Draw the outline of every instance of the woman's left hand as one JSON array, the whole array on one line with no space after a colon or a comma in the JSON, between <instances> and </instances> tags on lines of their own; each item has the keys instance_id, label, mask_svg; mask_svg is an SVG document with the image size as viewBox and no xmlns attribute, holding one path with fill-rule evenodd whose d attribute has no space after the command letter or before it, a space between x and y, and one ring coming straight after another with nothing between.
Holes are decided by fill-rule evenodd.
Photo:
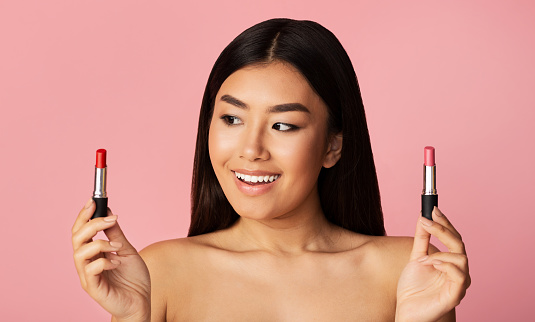
<instances>
[{"instance_id":1,"label":"woman's left hand","mask_svg":"<svg viewBox=\"0 0 535 322\"><path fill-rule=\"evenodd\" d=\"M433 221L420 217L417 226L412 250L409 262L402 272L398 284L397 292L396 321L436 321L452 310L459 304L471 282L465 248L460 235L446 217L436 207L433 211ZM437 249L429 243L431 235L435 236L448 248L449 252L432 252Z\"/></svg>"}]
</instances>

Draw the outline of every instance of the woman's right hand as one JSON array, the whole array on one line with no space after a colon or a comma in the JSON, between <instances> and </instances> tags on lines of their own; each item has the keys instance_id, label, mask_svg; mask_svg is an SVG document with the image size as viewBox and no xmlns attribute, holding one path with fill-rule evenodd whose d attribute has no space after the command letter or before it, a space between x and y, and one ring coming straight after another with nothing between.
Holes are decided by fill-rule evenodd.
<instances>
[{"instance_id":1,"label":"woman's right hand","mask_svg":"<svg viewBox=\"0 0 535 322\"><path fill-rule=\"evenodd\" d=\"M83 289L118 321L150 321L150 279L149 272L145 263L136 250L127 240L117 222L117 218L108 208L108 217L98 218L90 220L95 210L95 203L91 198L80 212L72 228L72 241L74 252L74 261ZM103 230L109 240L93 240L96 234Z\"/></svg>"}]
</instances>

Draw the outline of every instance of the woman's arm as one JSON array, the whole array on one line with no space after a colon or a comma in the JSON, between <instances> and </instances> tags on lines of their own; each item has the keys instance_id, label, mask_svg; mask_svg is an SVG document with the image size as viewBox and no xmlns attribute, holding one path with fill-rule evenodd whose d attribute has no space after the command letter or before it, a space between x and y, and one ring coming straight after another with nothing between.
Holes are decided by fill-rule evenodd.
<instances>
[{"instance_id":1,"label":"woman's arm","mask_svg":"<svg viewBox=\"0 0 535 322\"><path fill-rule=\"evenodd\" d=\"M151 322L162 322L166 321L167 311L166 298L165 294L169 285L168 281L170 277L165 266L162 262L169 254L164 254L162 247L162 243L157 243L151 245L140 251L140 254L149 269L151 282Z\"/></svg>"},{"instance_id":2,"label":"woman's arm","mask_svg":"<svg viewBox=\"0 0 535 322\"><path fill-rule=\"evenodd\" d=\"M456 320L455 308L442 317L436 322L455 322Z\"/></svg>"}]
</instances>

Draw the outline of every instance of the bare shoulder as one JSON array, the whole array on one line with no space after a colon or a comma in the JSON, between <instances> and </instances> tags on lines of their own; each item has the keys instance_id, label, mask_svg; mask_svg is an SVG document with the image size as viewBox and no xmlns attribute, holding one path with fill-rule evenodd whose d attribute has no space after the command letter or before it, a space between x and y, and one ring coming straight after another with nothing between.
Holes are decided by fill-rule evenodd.
<instances>
[{"instance_id":1,"label":"bare shoulder","mask_svg":"<svg viewBox=\"0 0 535 322\"><path fill-rule=\"evenodd\" d=\"M153 272L164 271L163 273L169 273L168 266L170 265L176 269L185 268L189 264L204 251L214 247L210 234L206 235L174 239L161 241L150 245L140 251L140 254L146 263L151 273Z\"/></svg>"},{"instance_id":2,"label":"bare shoulder","mask_svg":"<svg viewBox=\"0 0 535 322\"><path fill-rule=\"evenodd\" d=\"M383 262L387 263L394 268L400 266L404 267L407 263L409 259L412 248L413 242L413 237L381 236L374 236L371 242L371 246L375 251L376 256L380 257Z\"/></svg>"},{"instance_id":3,"label":"bare shoulder","mask_svg":"<svg viewBox=\"0 0 535 322\"><path fill-rule=\"evenodd\" d=\"M160 241L150 245L140 251L140 255L145 259L150 260L154 260L158 261L165 260L172 260L173 256L169 257L163 255L177 255L176 252L179 251L180 253L189 252L193 249L203 245L201 243L197 242L194 237L184 237L175 239Z\"/></svg>"},{"instance_id":4,"label":"bare shoulder","mask_svg":"<svg viewBox=\"0 0 535 322\"><path fill-rule=\"evenodd\" d=\"M374 236L361 235L365 241L360 248L366 259L365 263L368 268L374 272L374 276L380 277L381 282L387 287L394 290L397 286L397 282L401 273L409 261L413 243L413 238L409 237Z\"/></svg>"},{"instance_id":5,"label":"bare shoulder","mask_svg":"<svg viewBox=\"0 0 535 322\"><path fill-rule=\"evenodd\" d=\"M374 250L370 252L375 259L386 265L383 265L385 272L394 275L392 276L398 278L402 271L409 261L414 241L414 237L398 236L369 236L369 241L367 246ZM431 254L440 251L433 245L429 243L429 253Z\"/></svg>"},{"instance_id":6,"label":"bare shoulder","mask_svg":"<svg viewBox=\"0 0 535 322\"><path fill-rule=\"evenodd\" d=\"M179 301L176 299L186 299L196 286L195 282L199 275L202 271L206 256L216 248L212 245L210 233L202 236L190 237L161 241L150 245L139 252L147 266L149 271L151 282L152 320L155 321L175 320L177 318L171 314L176 311L176 306L180 304L187 305L187 301Z\"/></svg>"}]
</instances>

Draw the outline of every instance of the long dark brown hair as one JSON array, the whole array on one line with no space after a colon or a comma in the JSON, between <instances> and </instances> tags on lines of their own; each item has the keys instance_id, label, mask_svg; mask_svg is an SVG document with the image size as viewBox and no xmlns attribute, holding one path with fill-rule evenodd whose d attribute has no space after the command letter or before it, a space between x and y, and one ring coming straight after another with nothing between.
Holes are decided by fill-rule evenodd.
<instances>
[{"instance_id":1,"label":"long dark brown hair","mask_svg":"<svg viewBox=\"0 0 535 322\"><path fill-rule=\"evenodd\" d=\"M323 100L329 109L328 129L330 133L343 133L342 156L335 166L328 168L322 168L318 180L318 188L322 209L326 217L330 222L352 231L364 234L381 236L385 233L378 183L361 94L355 72L349 57L337 38L328 30L319 24L311 21L299 21L288 19L271 19L250 27L235 38L222 52L213 67L206 86L200 112L194 161L191 196L192 200L192 209L191 220L188 236L194 236L211 232L231 226L239 217L225 196L212 167L209 155L208 142L209 130L216 96L223 82L234 72L248 65L268 63L276 60L290 63L306 78L311 86Z\"/></svg>"}]
</instances>

